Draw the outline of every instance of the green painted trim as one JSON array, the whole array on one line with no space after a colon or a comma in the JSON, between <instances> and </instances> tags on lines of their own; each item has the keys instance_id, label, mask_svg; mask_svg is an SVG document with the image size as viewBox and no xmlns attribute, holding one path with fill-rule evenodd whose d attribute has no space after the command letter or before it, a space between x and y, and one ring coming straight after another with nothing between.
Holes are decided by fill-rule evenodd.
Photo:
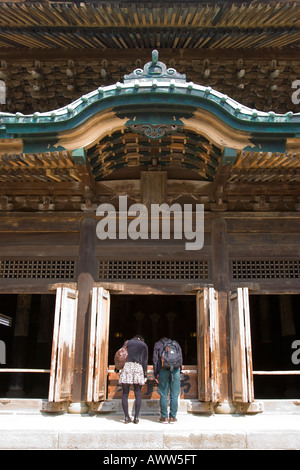
<instances>
[{"instance_id":1,"label":"green painted trim","mask_svg":"<svg viewBox=\"0 0 300 470\"><path fill-rule=\"evenodd\" d=\"M78 149L72 150L72 156L75 164L86 164L86 152L84 148L80 148Z\"/></svg>"},{"instance_id":2,"label":"green painted trim","mask_svg":"<svg viewBox=\"0 0 300 470\"><path fill-rule=\"evenodd\" d=\"M258 112L242 106L227 97L224 101L224 96L213 90L207 94L203 86L195 85L190 89L186 86L179 85L172 89L164 83L153 89L152 84L147 81L137 91L134 86L124 85L118 90L113 86L103 88L101 93L93 92L86 96L86 100L78 100L67 107L53 112L30 115L0 113L0 138L7 138L13 134L23 135L36 134L56 134L76 127L83 123L96 114L110 109L127 108L127 113L133 116L135 112L148 106L157 106L158 113L169 113L168 106L173 104L177 109L177 114L184 113L188 110L204 109L219 117L233 128L250 132L289 133L300 138L300 113L277 114Z\"/></svg>"},{"instance_id":3,"label":"green painted trim","mask_svg":"<svg viewBox=\"0 0 300 470\"><path fill-rule=\"evenodd\" d=\"M223 150L223 155L222 162L224 165L228 164L233 165L236 159L237 155L237 151L238 150L226 147Z\"/></svg>"}]
</instances>

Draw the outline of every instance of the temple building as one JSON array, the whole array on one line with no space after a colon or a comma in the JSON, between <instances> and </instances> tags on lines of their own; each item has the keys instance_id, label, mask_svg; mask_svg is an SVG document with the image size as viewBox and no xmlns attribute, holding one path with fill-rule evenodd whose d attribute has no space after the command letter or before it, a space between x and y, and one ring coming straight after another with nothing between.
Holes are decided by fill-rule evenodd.
<instances>
[{"instance_id":1,"label":"temple building","mask_svg":"<svg viewBox=\"0 0 300 470\"><path fill-rule=\"evenodd\" d=\"M152 373L153 344L164 335L178 340L182 347L184 360L180 398L191 412L264 412L263 400L288 400L298 404L300 380L300 2L266 1L244 2L168 1L161 4L134 2L27 2L17 0L13 3L0 0L0 398L41 399L45 411L71 410L79 404L94 412L114 410L114 402L121 397L113 364L114 353L125 341L140 332L149 346L149 380L143 390L143 399L155 400L159 397Z\"/></svg>"}]
</instances>

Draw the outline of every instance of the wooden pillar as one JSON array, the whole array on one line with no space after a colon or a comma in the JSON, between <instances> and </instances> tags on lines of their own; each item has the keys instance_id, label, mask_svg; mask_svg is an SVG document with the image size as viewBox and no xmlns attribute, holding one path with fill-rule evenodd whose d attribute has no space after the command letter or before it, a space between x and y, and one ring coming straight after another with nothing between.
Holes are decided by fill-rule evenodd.
<instances>
[{"instance_id":1,"label":"wooden pillar","mask_svg":"<svg viewBox=\"0 0 300 470\"><path fill-rule=\"evenodd\" d=\"M29 326L31 303L31 295L25 294L19 294L18 297L17 304L16 319L14 331L13 345L12 364L12 368L26 368L26 360L28 341ZM20 397L24 396L24 373L16 373L11 376L9 388L7 396L12 397Z\"/></svg>"},{"instance_id":2,"label":"wooden pillar","mask_svg":"<svg viewBox=\"0 0 300 470\"><path fill-rule=\"evenodd\" d=\"M86 397L88 358L89 315L90 293L93 287L96 276L96 262L95 255L96 233L96 220L92 218L88 217L83 219L81 225L77 283L78 295L78 303L76 331L74 372L73 383L72 401L78 403L85 402Z\"/></svg>"},{"instance_id":3,"label":"wooden pillar","mask_svg":"<svg viewBox=\"0 0 300 470\"><path fill-rule=\"evenodd\" d=\"M224 409L229 406L231 395L229 375L230 371L230 337L228 311L228 295L230 288L229 269L227 239L227 230L225 218L219 217L213 220L212 225L212 257L213 279L213 285L218 294L217 296L218 302L217 315L218 329L218 337L216 343L216 358L218 370L219 386L219 391L221 402L225 404ZM223 412L220 405L219 412Z\"/></svg>"}]
</instances>

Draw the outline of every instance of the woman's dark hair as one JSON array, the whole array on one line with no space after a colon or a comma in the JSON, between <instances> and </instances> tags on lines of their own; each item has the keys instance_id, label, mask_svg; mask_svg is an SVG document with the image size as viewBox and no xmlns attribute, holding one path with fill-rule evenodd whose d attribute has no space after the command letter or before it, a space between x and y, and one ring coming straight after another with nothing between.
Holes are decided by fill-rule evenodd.
<instances>
[{"instance_id":1,"label":"woman's dark hair","mask_svg":"<svg viewBox=\"0 0 300 470\"><path fill-rule=\"evenodd\" d=\"M140 340L144 342L144 340L143 336L139 335L135 335L133 339L135 339Z\"/></svg>"}]
</instances>

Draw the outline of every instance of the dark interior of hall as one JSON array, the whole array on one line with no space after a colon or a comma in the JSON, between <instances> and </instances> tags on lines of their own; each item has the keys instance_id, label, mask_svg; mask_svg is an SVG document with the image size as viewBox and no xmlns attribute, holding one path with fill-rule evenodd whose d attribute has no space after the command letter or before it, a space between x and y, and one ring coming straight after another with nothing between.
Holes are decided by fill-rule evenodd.
<instances>
[{"instance_id":1,"label":"dark interior of hall","mask_svg":"<svg viewBox=\"0 0 300 470\"><path fill-rule=\"evenodd\" d=\"M0 325L0 339L6 344L6 364L1 364L0 368L50 369L53 329L55 305L55 295L25 294L18 295L8 294L4 294L0 296L0 313L11 318L11 327ZM48 394L49 380L49 373L0 373L0 394L2 397L19 398L47 398Z\"/></svg>"},{"instance_id":2,"label":"dark interior of hall","mask_svg":"<svg viewBox=\"0 0 300 470\"><path fill-rule=\"evenodd\" d=\"M299 371L299 365L294 363L293 360L297 351L293 348L293 342L300 339L300 295L250 295L250 311L251 333L253 360L253 371ZM286 375L282 374L274 375L258 375L254 374L254 389L255 399L288 399L299 398L300 380L300 375Z\"/></svg>"},{"instance_id":3,"label":"dark interior of hall","mask_svg":"<svg viewBox=\"0 0 300 470\"><path fill-rule=\"evenodd\" d=\"M149 349L149 365L152 365L152 356L154 343L164 336L169 337L178 341L182 348L184 365L197 365L196 336L196 300L195 296L183 295L111 295L111 302L110 330L109 347L109 364L113 364L114 355L117 349L121 347L125 340L132 338L136 334L140 334L144 337Z\"/></svg>"}]
</instances>

